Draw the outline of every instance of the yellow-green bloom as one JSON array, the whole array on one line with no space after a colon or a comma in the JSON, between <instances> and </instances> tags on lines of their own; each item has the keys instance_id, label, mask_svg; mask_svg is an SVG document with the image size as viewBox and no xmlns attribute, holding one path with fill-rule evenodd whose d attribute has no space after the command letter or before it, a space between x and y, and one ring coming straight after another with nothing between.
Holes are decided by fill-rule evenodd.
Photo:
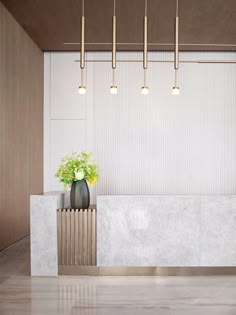
<instances>
[{"instance_id":1,"label":"yellow-green bloom","mask_svg":"<svg viewBox=\"0 0 236 315\"><path fill-rule=\"evenodd\" d=\"M88 179L88 181L90 185L94 185L96 183L97 179L96 177L92 179Z\"/></svg>"},{"instance_id":2,"label":"yellow-green bloom","mask_svg":"<svg viewBox=\"0 0 236 315\"><path fill-rule=\"evenodd\" d=\"M61 163L57 172L55 175L63 183L65 187L69 188L72 184L75 181L83 179L87 181L92 185L98 181L99 177L99 172L98 165L93 161L91 153L82 152L81 155L75 152L70 155L62 158Z\"/></svg>"},{"instance_id":3,"label":"yellow-green bloom","mask_svg":"<svg viewBox=\"0 0 236 315\"><path fill-rule=\"evenodd\" d=\"M75 179L78 180L82 180L84 177L84 172L81 170L73 172L75 173Z\"/></svg>"}]
</instances>

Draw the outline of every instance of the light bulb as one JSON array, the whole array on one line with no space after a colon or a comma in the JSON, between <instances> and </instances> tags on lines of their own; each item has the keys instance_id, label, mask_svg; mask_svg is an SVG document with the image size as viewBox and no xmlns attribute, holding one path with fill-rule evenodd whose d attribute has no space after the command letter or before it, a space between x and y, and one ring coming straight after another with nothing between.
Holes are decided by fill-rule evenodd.
<instances>
[{"instance_id":1,"label":"light bulb","mask_svg":"<svg viewBox=\"0 0 236 315\"><path fill-rule=\"evenodd\" d=\"M86 94L86 86L79 86L79 94L83 95Z\"/></svg>"},{"instance_id":2,"label":"light bulb","mask_svg":"<svg viewBox=\"0 0 236 315\"><path fill-rule=\"evenodd\" d=\"M113 85L110 87L110 93L113 94L117 94L118 90L117 86Z\"/></svg>"},{"instance_id":3,"label":"light bulb","mask_svg":"<svg viewBox=\"0 0 236 315\"><path fill-rule=\"evenodd\" d=\"M146 86L142 86L141 90L141 94L145 95L149 94L149 88Z\"/></svg>"},{"instance_id":4,"label":"light bulb","mask_svg":"<svg viewBox=\"0 0 236 315\"><path fill-rule=\"evenodd\" d=\"M179 95L180 91L180 88L176 86L175 85L172 89L172 94L175 95Z\"/></svg>"}]
</instances>

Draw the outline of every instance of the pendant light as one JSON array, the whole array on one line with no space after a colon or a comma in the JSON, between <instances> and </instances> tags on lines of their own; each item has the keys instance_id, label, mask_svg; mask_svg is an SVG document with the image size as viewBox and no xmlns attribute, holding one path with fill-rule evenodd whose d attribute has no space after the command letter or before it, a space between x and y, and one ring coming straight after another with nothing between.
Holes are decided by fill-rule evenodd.
<instances>
[{"instance_id":1,"label":"pendant light","mask_svg":"<svg viewBox=\"0 0 236 315\"><path fill-rule=\"evenodd\" d=\"M110 87L110 93L113 94L117 94L117 90L118 90L117 86L115 83L115 78L116 60L116 4L115 0L114 1L114 11L112 19L112 29L113 33L112 42L112 84Z\"/></svg>"},{"instance_id":2,"label":"pendant light","mask_svg":"<svg viewBox=\"0 0 236 315\"><path fill-rule=\"evenodd\" d=\"M82 8L81 25L81 42L80 59L81 79L81 84L79 87L79 94L86 94L86 87L84 83L84 79L85 61L85 24L84 7L84 0L82 0Z\"/></svg>"},{"instance_id":3,"label":"pendant light","mask_svg":"<svg viewBox=\"0 0 236 315\"><path fill-rule=\"evenodd\" d=\"M149 93L149 89L147 85L146 84L146 74L148 66L147 65L147 38L148 40L147 34L148 36L147 31L148 22L147 19L147 0L145 0L145 6L144 23L144 44L143 49L143 60L144 78L144 84L141 88L141 92L143 95L147 95Z\"/></svg>"},{"instance_id":4,"label":"pendant light","mask_svg":"<svg viewBox=\"0 0 236 315\"><path fill-rule=\"evenodd\" d=\"M177 78L179 66L179 16L179 12L178 0L176 0L176 9L175 26L175 44L174 61L174 71L175 73L174 86L172 89L172 94L175 95L179 95L180 88L178 86L177 82Z\"/></svg>"}]
</instances>

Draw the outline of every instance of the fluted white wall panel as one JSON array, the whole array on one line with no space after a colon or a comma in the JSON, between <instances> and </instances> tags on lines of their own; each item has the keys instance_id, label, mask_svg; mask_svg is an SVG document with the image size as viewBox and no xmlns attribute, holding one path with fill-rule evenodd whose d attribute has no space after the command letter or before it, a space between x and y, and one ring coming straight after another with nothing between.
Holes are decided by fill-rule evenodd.
<instances>
[{"instance_id":1,"label":"fluted white wall panel","mask_svg":"<svg viewBox=\"0 0 236 315\"><path fill-rule=\"evenodd\" d=\"M143 83L143 76L142 63L135 62L129 63L117 63L116 78L119 90L117 95L110 95L109 90L112 76L110 64L102 62L93 62L88 65L88 93L86 103L86 114L81 114L86 122L87 126L84 136L86 140L86 147L93 151L100 166L101 174L100 182L96 185L95 194L236 194L236 97L235 84L236 64L214 64L180 63L179 76L180 96L173 96L171 92L174 76L172 63L150 63L147 75L147 83L150 89L150 94L146 96L140 94L140 88ZM180 54L180 60L231 60L236 59L236 53L214 53L193 52ZM149 53L149 59L168 60L173 60L173 52ZM142 54L133 52L118 53L118 59L127 59L136 60L142 58ZM110 53L88 53L88 59L110 59ZM65 53L56 54L58 58L62 57L63 68L68 70L65 64L73 62L73 54L70 59L64 57ZM76 115L65 114L68 120L80 117L80 106L78 106ZM52 93L56 93L58 86L54 86ZM55 186L53 182L50 178L52 190ZM66 102L63 111L68 111ZM60 115L54 112L54 119ZM64 95L64 100L71 95ZM68 138L68 142L76 140ZM63 76L61 69L59 74Z\"/></svg>"},{"instance_id":2,"label":"fluted white wall panel","mask_svg":"<svg viewBox=\"0 0 236 315\"><path fill-rule=\"evenodd\" d=\"M79 66L75 64L74 60L79 58L78 53L72 52L65 53L67 54L55 53L51 54L51 98L50 111L51 119L86 119L87 107L87 97L81 97L78 92L80 71L79 70Z\"/></svg>"},{"instance_id":3,"label":"fluted white wall panel","mask_svg":"<svg viewBox=\"0 0 236 315\"><path fill-rule=\"evenodd\" d=\"M147 81L150 88L150 93L147 97L139 94L143 76L141 63L119 64L117 68L117 82L119 89L117 96L109 95L108 84L111 77L110 64L94 64L94 138L94 149L101 168L101 180L97 188L97 194L234 194L236 189L236 139L235 82L236 66L231 64L181 64L179 72L179 84L182 91L178 97L171 95L171 88L173 84L173 64L149 64ZM218 53L185 53L183 58L192 60L205 59L223 59L232 58L232 54ZM170 59L172 55L163 53L160 58ZM128 59L132 58L133 53L121 53ZM159 54L152 53L151 59L158 58Z\"/></svg>"},{"instance_id":4,"label":"fluted white wall panel","mask_svg":"<svg viewBox=\"0 0 236 315\"><path fill-rule=\"evenodd\" d=\"M55 177L55 173L57 172L58 167L61 162L61 158L74 152L80 152L86 150L86 120L52 120L51 125L51 166L50 170L51 184L53 186L53 190L60 190L62 185L58 182L58 178Z\"/></svg>"}]
</instances>

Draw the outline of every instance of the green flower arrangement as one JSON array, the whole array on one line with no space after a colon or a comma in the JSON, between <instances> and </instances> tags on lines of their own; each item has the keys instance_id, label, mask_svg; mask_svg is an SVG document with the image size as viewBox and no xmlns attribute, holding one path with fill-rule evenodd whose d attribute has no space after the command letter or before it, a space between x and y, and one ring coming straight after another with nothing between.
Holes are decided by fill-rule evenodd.
<instances>
[{"instance_id":1,"label":"green flower arrangement","mask_svg":"<svg viewBox=\"0 0 236 315\"><path fill-rule=\"evenodd\" d=\"M99 178L98 164L97 166L93 160L93 154L91 153L82 152L81 155L75 152L70 155L66 156L61 159L61 163L57 172L55 175L64 185L65 189L71 186L74 181L85 179L91 185L95 184Z\"/></svg>"}]
</instances>

